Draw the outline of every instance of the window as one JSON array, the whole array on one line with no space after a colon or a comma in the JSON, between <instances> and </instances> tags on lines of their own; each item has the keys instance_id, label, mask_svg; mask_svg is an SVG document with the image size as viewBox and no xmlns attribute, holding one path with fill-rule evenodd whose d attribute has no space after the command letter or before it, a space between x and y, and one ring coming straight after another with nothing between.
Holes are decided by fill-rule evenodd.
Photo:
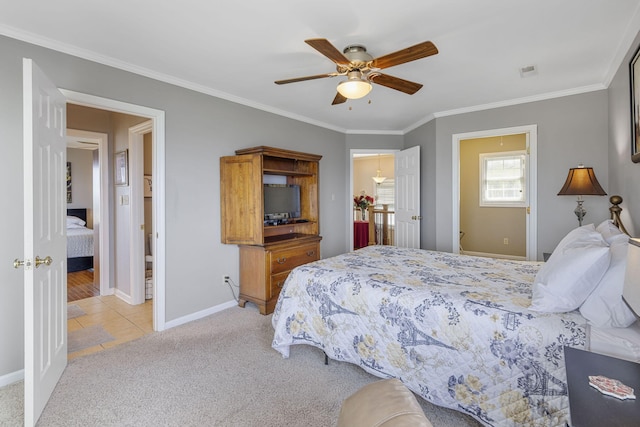
<instances>
[{"instance_id":1,"label":"window","mask_svg":"<svg viewBox=\"0 0 640 427\"><path fill-rule=\"evenodd\" d=\"M527 202L525 188L526 171L525 169L526 155L525 151L486 153L480 154L480 206L525 207Z\"/></svg>"},{"instance_id":2,"label":"window","mask_svg":"<svg viewBox=\"0 0 640 427\"><path fill-rule=\"evenodd\" d=\"M375 201L376 205L382 208L382 204L389 204L389 210L393 210L395 201L395 182L394 178L388 178L380 184L374 184L374 194L377 194L377 197Z\"/></svg>"}]
</instances>

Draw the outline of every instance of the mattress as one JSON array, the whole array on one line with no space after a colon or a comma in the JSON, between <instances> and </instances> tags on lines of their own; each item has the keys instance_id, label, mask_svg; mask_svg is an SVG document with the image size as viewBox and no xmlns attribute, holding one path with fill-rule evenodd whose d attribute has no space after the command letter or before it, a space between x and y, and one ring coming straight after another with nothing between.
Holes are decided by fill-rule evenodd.
<instances>
[{"instance_id":1,"label":"mattress","mask_svg":"<svg viewBox=\"0 0 640 427\"><path fill-rule=\"evenodd\" d=\"M93 237L94 231L85 227L80 228L67 228L67 258L72 258L93 256L94 252L94 248Z\"/></svg>"}]
</instances>

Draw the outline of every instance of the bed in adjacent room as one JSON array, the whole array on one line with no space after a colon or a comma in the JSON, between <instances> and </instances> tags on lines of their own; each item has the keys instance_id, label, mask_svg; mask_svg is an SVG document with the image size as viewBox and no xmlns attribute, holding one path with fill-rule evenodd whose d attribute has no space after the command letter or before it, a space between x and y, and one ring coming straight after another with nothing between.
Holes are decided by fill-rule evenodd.
<instances>
[{"instance_id":1,"label":"bed in adjacent room","mask_svg":"<svg viewBox=\"0 0 640 427\"><path fill-rule=\"evenodd\" d=\"M486 425L564 426L569 417L563 346L589 350L591 337L611 335L592 332L591 316L598 325L597 331L634 324L633 314L615 315L619 307L606 307L600 283L623 282L625 256L622 249L613 254L613 246L622 248L628 240L609 220L596 227L590 225L574 230L562 240L547 263L503 260L389 246L372 246L298 267L291 272L281 292L272 320L275 331L272 347L287 358L294 344L308 344L320 348L332 359L354 363L377 377L397 377L414 392L434 404L467 413ZM619 344L628 350L627 359L640 358L638 328L622 338L636 344ZM583 316L579 310L591 297L592 301ZM622 287L619 283L619 293L613 302L621 301Z\"/></svg>"},{"instance_id":2,"label":"bed in adjacent room","mask_svg":"<svg viewBox=\"0 0 640 427\"><path fill-rule=\"evenodd\" d=\"M67 209L67 272L72 272L81 271L93 268L94 242L94 233L93 229L87 228L87 209Z\"/></svg>"}]
</instances>

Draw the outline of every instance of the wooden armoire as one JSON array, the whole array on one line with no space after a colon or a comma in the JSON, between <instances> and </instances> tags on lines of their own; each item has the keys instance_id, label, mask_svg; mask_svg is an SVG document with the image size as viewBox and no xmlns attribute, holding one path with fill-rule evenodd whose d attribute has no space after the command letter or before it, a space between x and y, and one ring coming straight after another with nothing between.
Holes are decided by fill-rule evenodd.
<instances>
[{"instance_id":1,"label":"wooden armoire","mask_svg":"<svg viewBox=\"0 0 640 427\"><path fill-rule=\"evenodd\" d=\"M290 271L295 267L320 258L318 183L319 161L323 156L270 147L260 146L236 151L236 155L220 157L221 212L221 243L239 245L240 251L239 305L243 308L248 300L257 305L262 315L273 312L281 289ZM283 220L277 224L265 221L263 184L266 175L274 175L287 184L300 186L300 218Z\"/></svg>"}]
</instances>

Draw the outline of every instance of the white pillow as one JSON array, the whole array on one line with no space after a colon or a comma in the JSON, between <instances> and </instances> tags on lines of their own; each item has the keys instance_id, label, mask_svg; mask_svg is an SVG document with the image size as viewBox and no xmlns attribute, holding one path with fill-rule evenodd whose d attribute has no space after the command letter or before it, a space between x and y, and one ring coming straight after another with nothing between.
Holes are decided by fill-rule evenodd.
<instances>
[{"instance_id":1,"label":"white pillow","mask_svg":"<svg viewBox=\"0 0 640 427\"><path fill-rule=\"evenodd\" d=\"M622 231L619 230L617 226L614 225L612 220L608 219L599 224L596 228L596 231L600 232L603 236L605 240L608 244L612 244L612 239L619 235L623 235Z\"/></svg>"},{"instance_id":2,"label":"white pillow","mask_svg":"<svg viewBox=\"0 0 640 427\"><path fill-rule=\"evenodd\" d=\"M537 273L534 281L532 301L530 310L542 312L566 312L578 309L597 285L609 266L610 258L609 247L601 234L596 231L593 223L573 230L564 237L553 252L549 259Z\"/></svg>"},{"instance_id":3,"label":"white pillow","mask_svg":"<svg viewBox=\"0 0 640 427\"><path fill-rule=\"evenodd\" d=\"M69 224L67 224L67 229L82 229L87 228L84 226L79 224L71 223Z\"/></svg>"},{"instance_id":4,"label":"white pillow","mask_svg":"<svg viewBox=\"0 0 640 427\"><path fill-rule=\"evenodd\" d=\"M85 221L80 218L73 216L67 216L66 220L67 228L71 228L70 225L78 225L83 226L87 223Z\"/></svg>"},{"instance_id":5,"label":"white pillow","mask_svg":"<svg viewBox=\"0 0 640 427\"><path fill-rule=\"evenodd\" d=\"M580 313L592 324L599 327L615 327L624 328L629 326L636 321L636 317L623 301L622 296L625 274L628 245L628 236L622 234L612 237L612 243L610 248L611 254L611 261L608 269L595 289L587 298L580 308Z\"/></svg>"}]
</instances>

